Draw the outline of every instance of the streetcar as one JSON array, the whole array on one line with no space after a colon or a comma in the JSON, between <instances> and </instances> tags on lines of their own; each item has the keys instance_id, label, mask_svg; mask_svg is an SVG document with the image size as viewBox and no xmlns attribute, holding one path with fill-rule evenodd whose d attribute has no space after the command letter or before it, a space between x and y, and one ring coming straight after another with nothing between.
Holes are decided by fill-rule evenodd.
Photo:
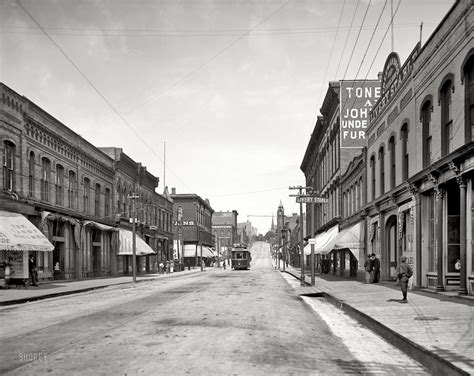
<instances>
[{"instance_id":1,"label":"streetcar","mask_svg":"<svg viewBox=\"0 0 474 376\"><path fill-rule=\"evenodd\" d=\"M235 270L239 270L243 269L246 270L250 269L250 263L252 259L250 251L248 251L244 245L234 245L234 246L231 251L231 264L233 269Z\"/></svg>"}]
</instances>

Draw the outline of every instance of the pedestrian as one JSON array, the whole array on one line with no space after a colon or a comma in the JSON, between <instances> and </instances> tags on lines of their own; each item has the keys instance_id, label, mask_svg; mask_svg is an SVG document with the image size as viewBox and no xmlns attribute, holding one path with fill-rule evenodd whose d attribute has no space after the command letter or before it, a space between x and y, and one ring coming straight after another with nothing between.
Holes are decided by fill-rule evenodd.
<instances>
[{"instance_id":1,"label":"pedestrian","mask_svg":"<svg viewBox=\"0 0 474 376\"><path fill-rule=\"evenodd\" d=\"M160 261L159 266L159 272L160 274L164 274L164 266L163 261Z\"/></svg>"},{"instance_id":2,"label":"pedestrian","mask_svg":"<svg viewBox=\"0 0 474 376\"><path fill-rule=\"evenodd\" d=\"M372 253L371 256L372 267L373 275L373 283L378 283L380 278L380 262L378 258L376 257L375 253Z\"/></svg>"},{"instance_id":3,"label":"pedestrian","mask_svg":"<svg viewBox=\"0 0 474 376\"><path fill-rule=\"evenodd\" d=\"M406 262L407 258L406 256L402 256L401 258L400 256L400 262L396 269L397 281L397 285L399 285L401 289L403 295L403 299L399 302L403 303L407 303L407 292L408 282L410 278L413 274L413 272L411 268Z\"/></svg>"},{"instance_id":4,"label":"pedestrian","mask_svg":"<svg viewBox=\"0 0 474 376\"><path fill-rule=\"evenodd\" d=\"M365 273L366 283L372 283L373 281L373 263L371 259L371 254L367 254L367 256L366 260L364 264Z\"/></svg>"},{"instance_id":5,"label":"pedestrian","mask_svg":"<svg viewBox=\"0 0 474 376\"><path fill-rule=\"evenodd\" d=\"M30 285L37 286L38 286L37 281L37 274L36 261L33 255L30 255L29 260L29 269L30 281Z\"/></svg>"},{"instance_id":6,"label":"pedestrian","mask_svg":"<svg viewBox=\"0 0 474 376\"><path fill-rule=\"evenodd\" d=\"M166 273L169 274L170 274L170 262L168 261L166 261Z\"/></svg>"},{"instance_id":7,"label":"pedestrian","mask_svg":"<svg viewBox=\"0 0 474 376\"><path fill-rule=\"evenodd\" d=\"M226 262L224 259L223 263L223 267L225 271L226 269Z\"/></svg>"}]
</instances>

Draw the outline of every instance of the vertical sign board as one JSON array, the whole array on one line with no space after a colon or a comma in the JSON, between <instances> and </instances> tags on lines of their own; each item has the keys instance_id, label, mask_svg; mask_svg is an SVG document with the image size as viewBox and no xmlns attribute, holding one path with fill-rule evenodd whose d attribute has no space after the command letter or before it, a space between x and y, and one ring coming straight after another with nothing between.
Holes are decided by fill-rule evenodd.
<instances>
[{"instance_id":1,"label":"vertical sign board","mask_svg":"<svg viewBox=\"0 0 474 376\"><path fill-rule=\"evenodd\" d=\"M369 115L372 107L380 97L381 91L381 82L378 80L342 80L340 84L340 148L363 148L366 144L365 134L369 124Z\"/></svg>"}]
</instances>

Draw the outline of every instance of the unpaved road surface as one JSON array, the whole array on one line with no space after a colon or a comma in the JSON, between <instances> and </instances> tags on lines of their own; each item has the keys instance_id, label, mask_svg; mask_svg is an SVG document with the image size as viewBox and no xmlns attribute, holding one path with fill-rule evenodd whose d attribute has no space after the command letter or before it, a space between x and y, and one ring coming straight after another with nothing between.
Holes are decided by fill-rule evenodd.
<instances>
[{"instance_id":1,"label":"unpaved road surface","mask_svg":"<svg viewBox=\"0 0 474 376\"><path fill-rule=\"evenodd\" d=\"M336 335L316 311L296 295L291 285L271 264L269 244L257 242L252 249L252 268L248 272L208 268L202 273L185 275L175 278L165 278L132 286L122 286L19 305L1 308L0 353L0 374L23 375L253 375L305 375L361 373L398 373L395 367L384 369L383 358L360 360L344 339ZM400 374L423 372L421 367L408 358L400 358ZM353 337L359 333L354 329Z\"/></svg>"}]
</instances>

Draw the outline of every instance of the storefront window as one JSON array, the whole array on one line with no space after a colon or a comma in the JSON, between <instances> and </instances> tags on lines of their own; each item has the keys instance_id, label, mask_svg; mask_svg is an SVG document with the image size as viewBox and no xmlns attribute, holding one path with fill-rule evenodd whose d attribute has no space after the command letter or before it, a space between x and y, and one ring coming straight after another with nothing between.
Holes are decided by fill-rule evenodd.
<instances>
[{"instance_id":1,"label":"storefront window","mask_svg":"<svg viewBox=\"0 0 474 376\"><path fill-rule=\"evenodd\" d=\"M460 258L460 202L459 187L457 184L449 187L447 194L448 204L447 233L447 272L460 272L456 268L456 264Z\"/></svg>"},{"instance_id":2,"label":"storefront window","mask_svg":"<svg viewBox=\"0 0 474 376\"><path fill-rule=\"evenodd\" d=\"M474 180L471 180L471 258L472 266L471 264L472 269L470 270L474 270Z\"/></svg>"},{"instance_id":3,"label":"storefront window","mask_svg":"<svg viewBox=\"0 0 474 376\"><path fill-rule=\"evenodd\" d=\"M428 272L437 272L437 261L435 243L435 230L436 232L435 225L436 227L435 220L435 196L434 191L431 195L427 196L428 230Z\"/></svg>"}]
</instances>

